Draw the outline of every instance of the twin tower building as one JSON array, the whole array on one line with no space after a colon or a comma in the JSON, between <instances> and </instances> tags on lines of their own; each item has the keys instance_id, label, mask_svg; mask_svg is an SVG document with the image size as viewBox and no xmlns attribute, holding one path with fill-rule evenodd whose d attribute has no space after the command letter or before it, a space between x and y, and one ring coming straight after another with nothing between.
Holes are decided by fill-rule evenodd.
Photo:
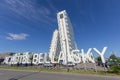
<instances>
[{"instance_id":1,"label":"twin tower building","mask_svg":"<svg viewBox=\"0 0 120 80\"><path fill-rule=\"evenodd\" d=\"M76 43L75 42L73 28L70 20L66 11L64 10L62 11L57 13L58 26L58 30L57 28L53 33L52 41L51 42L49 54L49 59L50 57L51 62L53 62L57 59L58 62L63 62L61 63L66 64L68 62L75 62L75 57L73 57L72 51L77 49Z\"/></svg>"},{"instance_id":2,"label":"twin tower building","mask_svg":"<svg viewBox=\"0 0 120 80\"><path fill-rule=\"evenodd\" d=\"M77 46L75 42L73 28L70 20L68 16L68 15L65 10L62 11L57 13L58 26L58 30L57 28L53 33L52 41L51 42L49 54L40 53L42 54L35 53L35 54L29 52L25 53L20 53L13 55L15 56L10 56L5 58L4 63L9 64L14 64L21 63L23 64L28 63L28 64L32 62L34 64L41 64L49 62L56 63L56 62L59 63L66 65L67 64L70 62L74 63L76 64L81 62L85 63L86 62L90 62L95 63L95 60L93 56L92 51L93 50L100 55L103 63L105 63L104 55L106 51L107 47L104 47L102 51L100 51L95 48L89 48L87 52L84 52L84 48L83 50L82 48L80 52L77 48Z\"/></svg>"}]
</instances>

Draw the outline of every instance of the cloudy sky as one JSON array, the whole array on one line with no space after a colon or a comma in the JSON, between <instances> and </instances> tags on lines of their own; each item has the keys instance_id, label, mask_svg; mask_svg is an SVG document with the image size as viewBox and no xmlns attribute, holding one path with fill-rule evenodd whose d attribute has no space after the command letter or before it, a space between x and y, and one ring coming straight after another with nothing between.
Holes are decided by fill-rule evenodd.
<instances>
[{"instance_id":1,"label":"cloudy sky","mask_svg":"<svg viewBox=\"0 0 120 80\"><path fill-rule=\"evenodd\" d=\"M0 3L0 53L5 52L22 52L26 51L39 52L48 52L49 50L50 45L53 31L58 28L56 16L57 12L64 10L66 10L71 20L74 29L75 39L79 50L80 49L84 49L87 51L88 48L92 48L96 47L97 49L102 50L103 47L106 46L108 47L106 55L110 55L112 52L120 56L120 5L120 1L118 0L68 0L1 0Z\"/></svg>"}]
</instances>

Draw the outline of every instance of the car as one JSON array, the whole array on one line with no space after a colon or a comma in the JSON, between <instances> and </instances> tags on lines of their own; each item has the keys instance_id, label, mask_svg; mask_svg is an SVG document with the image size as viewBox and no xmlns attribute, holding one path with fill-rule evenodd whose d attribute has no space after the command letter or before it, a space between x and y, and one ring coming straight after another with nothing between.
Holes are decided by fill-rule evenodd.
<instances>
[{"instance_id":1,"label":"car","mask_svg":"<svg viewBox=\"0 0 120 80\"><path fill-rule=\"evenodd\" d=\"M72 62L67 62L67 66L70 67L72 67L76 65Z\"/></svg>"},{"instance_id":2,"label":"car","mask_svg":"<svg viewBox=\"0 0 120 80\"><path fill-rule=\"evenodd\" d=\"M51 63L44 63L43 66L46 67L53 67L53 64Z\"/></svg>"}]
</instances>

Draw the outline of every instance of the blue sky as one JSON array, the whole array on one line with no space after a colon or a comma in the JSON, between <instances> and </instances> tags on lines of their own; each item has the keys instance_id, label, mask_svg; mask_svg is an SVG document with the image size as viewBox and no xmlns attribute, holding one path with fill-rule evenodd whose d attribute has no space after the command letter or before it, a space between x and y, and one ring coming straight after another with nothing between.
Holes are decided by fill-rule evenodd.
<instances>
[{"instance_id":1,"label":"blue sky","mask_svg":"<svg viewBox=\"0 0 120 80\"><path fill-rule=\"evenodd\" d=\"M78 49L83 49L87 50L89 48L93 48L95 47L100 50L105 46L109 47L108 48L106 54L106 56L110 55L113 51L116 55L120 56L120 35L119 37L120 31L120 0L1 0L0 5L0 53L5 52L22 52L26 51L39 52L48 52L52 37L52 34L54 30L58 28L57 24L56 13L62 10L66 10L70 18L73 25L76 43L77 43Z\"/></svg>"}]
</instances>

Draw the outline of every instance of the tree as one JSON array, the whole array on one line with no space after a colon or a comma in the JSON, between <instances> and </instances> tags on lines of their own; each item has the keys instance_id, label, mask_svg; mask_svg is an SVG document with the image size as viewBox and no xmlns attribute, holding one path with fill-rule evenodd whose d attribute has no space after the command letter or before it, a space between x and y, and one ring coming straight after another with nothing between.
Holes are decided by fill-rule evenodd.
<instances>
[{"instance_id":1,"label":"tree","mask_svg":"<svg viewBox=\"0 0 120 80\"><path fill-rule=\"evenodd\" d=\"M115 55L116 54L111 54L108 60L108 62L110 62L112 66L115 65L119 65L120 61L120 58Z\"/></svg>"},{"instance_id":2,"label":"tree","mask_svg":"<svg viewBox=\"0 0 120 80\"><path fill-rule=\"evenodd\" d=\"M118 59L115 54L111 54L108 60L111 62L115 62L119 60Z\"/></svg>"},{"instance_id":3,"label":"tree","mask_svg":"<svg viewBox=\"0 0 120 80\"><path fill-rule=\"evenodd\" d=\"M31 62L33 59L33 55L29 58Z\"/></svg>"},{"instance_id":4,"label":"tree","mask_svg":"<svg viewBox=\"0 0 120 80\"><path fill-rule=\"evenodd\" d=\"M95 59L100 62L102 61L100 56L99 56Z\"/></svg>"},{"instance_id":5,"label":"tree","mask_svg":"<svg viewBox=\"0 0 120 80\"><path fill-rule=\"evenodd\" d=\"M109 58L112 59L117 59L116 55L115 54L111 54Z\"/></svg>"},{"instance_id":6,"label":"tree","mask_svg":"<svg viewBox=\"0 0 120 80\"><path fill-rule=\"evenodd\" d=\"M97 60L97 64L98 66L102 65L102 61L100 56L99 56L95 59Z\"/></svg>"},{"instance_id":7,"label":"tree","mask_svg":"<svg viewBox=\"0 0 120 80\"><path fill-rule=\"evenodd\" d=\"M58 58L56 57L55 56L54 61L58 61Z\"/></svg>"},{"instance_id":8,"label":"tree","mask_svg":"<svg viewBox=\"0 0 120 80\"><path fill-rule=\"evenodd\" d=\"M23 55L23 53L20 53L20 55Z\"/></svg>"}]
</instances>

